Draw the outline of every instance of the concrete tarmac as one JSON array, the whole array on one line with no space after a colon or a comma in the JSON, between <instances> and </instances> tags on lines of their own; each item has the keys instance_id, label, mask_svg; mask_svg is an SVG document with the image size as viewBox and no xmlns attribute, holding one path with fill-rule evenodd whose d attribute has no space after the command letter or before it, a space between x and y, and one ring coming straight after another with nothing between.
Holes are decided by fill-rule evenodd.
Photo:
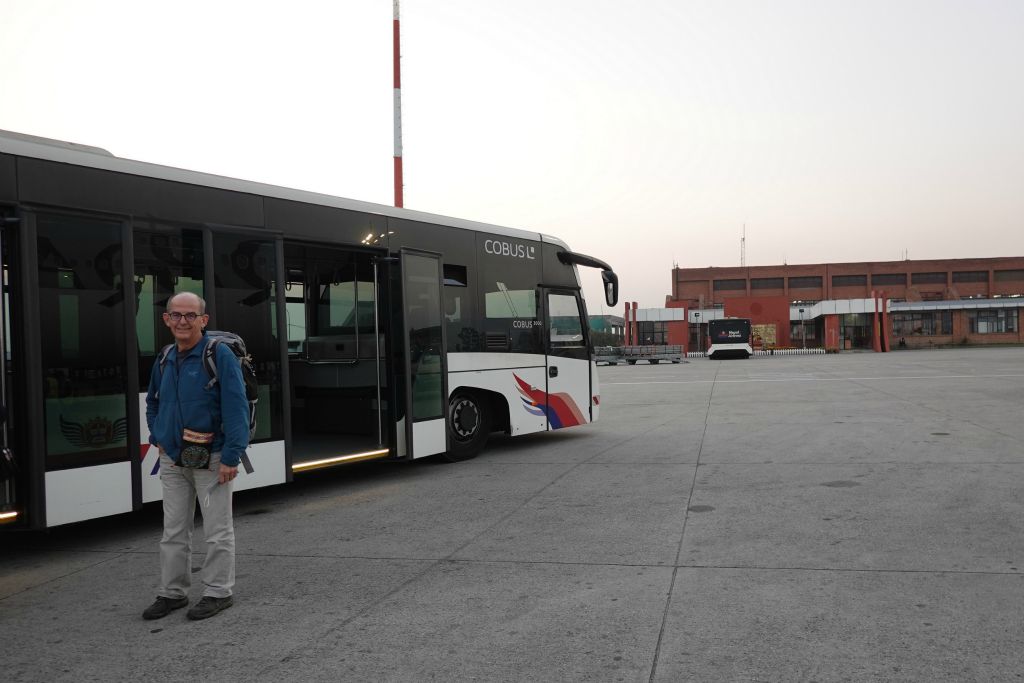
<instances>
[{"instance_id":1,"label":"concrete tarmac","mask_svg":"<svg viewBox=\"0 0 1024 683\"><path fill-rule=\"evenodd\" d=\"M0 536L0 678L6 681L340 681L1006 681L1024 677L1024 347L796 356L601 368L601 421L591 426L513 439L496 434L484 455L463 464L371 463L304 475L292 485L236 494L237 580L235 606L205 622L188 622L183 609L152 623L139 615L154 597L158 575L159 507L34 535Z\"/></svg>"}]
</instances>

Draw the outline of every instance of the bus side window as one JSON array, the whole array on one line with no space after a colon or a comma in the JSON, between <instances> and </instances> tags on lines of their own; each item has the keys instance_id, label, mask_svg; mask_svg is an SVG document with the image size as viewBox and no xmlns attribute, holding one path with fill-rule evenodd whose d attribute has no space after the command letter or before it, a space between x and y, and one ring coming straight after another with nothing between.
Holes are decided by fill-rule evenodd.
<instances>
[{"instance_id":1,"label":"bus side window","mask_svg":"<svg viewBox=\"0 0 1024 683\"><path fill-rule=\"evenodd\" d=\"M37 271L39 286L37 305L41 331L38 349L45 391L42 406L32 406L43 418L41 429L45 438L45 460L38 461L49 471L127 461L132 456L128 441L124 301L120 270L112 265L121 261L122 225L119 221L64 214L38 214L37 219Z\"/></svg>"},{"instance_id":2,"label":"bus side window","mask_svg":"<svg viewBox=\"0 0 1024 683\"><path fill-rule=\"evenodd\" d=\"M461 296L454 295L452 296L445 296L445 320L449 323L456 323L461 322L461 304L462 300Z\"/></svg>"},{"instance_id":3,"label":"bus side window","mask_svg":"<svg viewBox=\"0 0 1024 683\"><path fill-rule=\"evenodd\" d=\"M307 332L304 275L302 271L294 270L289 270L285 290L288 354L299 354L303 352L308 333Z\"/></svg>"},{"instance_id":4,"label":"bus side window","mask_svg":"<svg viewBox=\"0 0 1024 683\"><path fill-rule=\"evenodd\" d=\"M467 270L465 266L450 264L444 264L443 269L444 299L444 315L447 323L457 323L462 321L462 290L468 287Z\"/></svg>"},{"instance_id":5,"label":"bus side window","mask_svg":"<svg viewBox=\"0 0 1024 683\"><path fill-rule=\"evenodd\" d=\"M443 283L444 317L446 328L448 352L464 352L479 350L480 334L472 325L472 306L469 294L469 285L468 270L466 266L446 263L443 267Z\"/></svg>"}]
</instances>

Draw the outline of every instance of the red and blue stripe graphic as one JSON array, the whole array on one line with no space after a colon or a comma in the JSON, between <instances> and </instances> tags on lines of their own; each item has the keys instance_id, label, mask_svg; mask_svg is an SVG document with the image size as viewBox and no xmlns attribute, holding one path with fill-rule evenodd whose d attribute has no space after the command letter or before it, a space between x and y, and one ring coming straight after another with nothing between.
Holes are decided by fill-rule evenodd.
<instances>
[{"instance_id":1,"label":"red and blue stripe graphic","mask_svg":"<svg viewBox=\"0 0 1024 683\"><path fill-rule=\"evenodd\" d=\"M146 456L152 445L148 443L144 444L140 444L141 458L143 461ZM159 470L160 464L159 456L156 461L150 474L151 476L157 474Z\"/></svg>"},{"instance_id":2,"label":"red and blue stripe graphic","mask_svg":"<svg viewBox=\"0 0 1024 683\"><path fill-rule=\"evenodd\" d=\"M523 403L523 407L529 413L540 416L545 415L552 429L557 429L585 424L587 420L573 399L566 393L562 392L550 394L544 391L535 388L518 376L514 374Z\"/></svg>"}]
</instances>

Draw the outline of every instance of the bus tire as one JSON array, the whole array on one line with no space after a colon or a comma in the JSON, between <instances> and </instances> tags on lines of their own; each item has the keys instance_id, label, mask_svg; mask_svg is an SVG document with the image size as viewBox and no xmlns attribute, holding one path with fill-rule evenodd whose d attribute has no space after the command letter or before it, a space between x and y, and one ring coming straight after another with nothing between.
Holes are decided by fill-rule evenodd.
<instances>
[{"instance_id":1,"label":"bus tire","mask_svg":"<svg viewBox=\"0 0 1024 683\"><path fill-rule=\"evenodd\" d=\"M451 395L447 425L451 447L447 452L440 454L440 459L447 462L457 462L477 457L485 444L491 431L492 417L489 403L485 397L475 392L464 390L458 390Z\"/></svg>"}]
</instances>

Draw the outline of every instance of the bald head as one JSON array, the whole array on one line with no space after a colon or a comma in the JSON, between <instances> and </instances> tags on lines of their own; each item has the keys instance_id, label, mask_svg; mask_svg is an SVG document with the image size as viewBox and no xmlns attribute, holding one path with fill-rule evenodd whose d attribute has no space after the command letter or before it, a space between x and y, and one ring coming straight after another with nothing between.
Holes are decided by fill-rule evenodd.
<instances>
[{"instance_id":1,"label":"bald head","mask_svg":"<svg viewBox=\"0 0 1024 683\"><path fill-rule=\"evenodd\" d=\"M177 303L197 304L198 308L197 312L201 314L205 314L206 304L205 300L201 297L194 293L185 291L175 294L168 299L166 307L167 312L172 311L172 304Z\"/></svg>"}]
</instances>

